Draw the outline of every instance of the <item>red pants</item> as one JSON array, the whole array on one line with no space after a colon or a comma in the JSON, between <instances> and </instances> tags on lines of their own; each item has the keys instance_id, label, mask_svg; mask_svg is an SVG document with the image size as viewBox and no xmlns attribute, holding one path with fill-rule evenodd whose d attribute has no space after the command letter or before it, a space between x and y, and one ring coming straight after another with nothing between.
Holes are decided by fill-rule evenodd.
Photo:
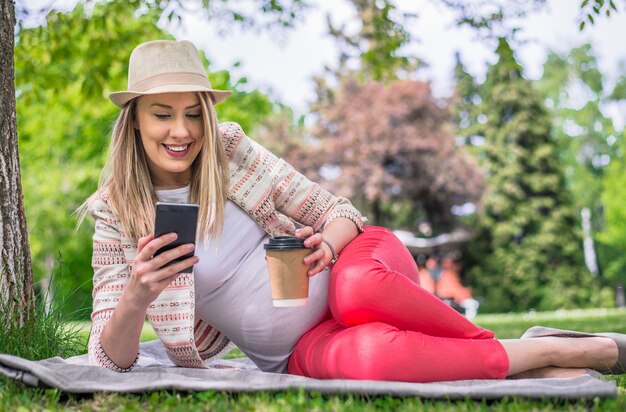
<instances>
[{"instance_id":1,"label":"red pants","mask_svg":"<svg viewBox=\"0 0 626 412\"><path fill-rule=\"evenodd\" d=\"M381 227L369 226L341 252L341 257L331 269L329 287L329 304L332 315L304 335L295 347L288 364L289 373L322 379L356 379L425 382L472 379L504 379L508 370L508 358L504 349L491 332L477 326L419 285L418 270L412 257L404 246L390 230Z\"/></svg>"}]
</instances>

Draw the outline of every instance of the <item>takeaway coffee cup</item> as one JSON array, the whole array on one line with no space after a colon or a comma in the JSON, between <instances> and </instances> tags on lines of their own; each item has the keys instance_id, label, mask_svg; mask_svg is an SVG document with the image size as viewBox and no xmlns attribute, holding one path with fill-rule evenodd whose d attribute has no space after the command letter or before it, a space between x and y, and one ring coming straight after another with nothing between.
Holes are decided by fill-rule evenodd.
<instances>
[{"instance_id":1,"label":"takeaway coffee cup","mask_svg":"<svg viewBox=\"0 0 626 412\"><path fill-rule=\"evenodd\" d=\"M302 260L312 251L303 245L304 239L288 236L271 237L269 241L264 247L266 251L273 305L277 307L289 307L306 305L308 298L308 291L309 279L307 275L309 268Z\"/></svg>"}]
</instances>

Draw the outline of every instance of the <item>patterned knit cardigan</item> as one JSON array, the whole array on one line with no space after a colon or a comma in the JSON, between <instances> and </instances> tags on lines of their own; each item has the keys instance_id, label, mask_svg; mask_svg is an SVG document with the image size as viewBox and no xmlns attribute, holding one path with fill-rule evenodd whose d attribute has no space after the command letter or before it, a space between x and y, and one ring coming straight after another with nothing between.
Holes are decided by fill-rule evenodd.
<instances>
[{"instance_id":1,"label":"patterned knit cardigan","mask_svg":"<svg viewBox=\"0 0 626 412\"><path fill-rule=\"evenodd\" d=\"M283 160L278 158L245 135L240 126L234 122L220 125L221 136L229 163L230 179L228 198L241 207L271 236L291 234L301 225L311 226L316 232L322 230L325 224L339 217L351 219L361 231L364 219L347 199L334 196L306 178ZM109 205L109 198L105 190L96 195L88 208L95 221L92 265L94 269L92 326L88 347L90 363L115 369L101 348L100 337L117 304L129 279L137 243L122 230L120 223ZM206 368L204 361L221 356L231 348L229 339L203 320L194 320L194 274L182 274L171 283L147 309L147 317L171 360L178 366Z\"/></svg>"}]
</instances>

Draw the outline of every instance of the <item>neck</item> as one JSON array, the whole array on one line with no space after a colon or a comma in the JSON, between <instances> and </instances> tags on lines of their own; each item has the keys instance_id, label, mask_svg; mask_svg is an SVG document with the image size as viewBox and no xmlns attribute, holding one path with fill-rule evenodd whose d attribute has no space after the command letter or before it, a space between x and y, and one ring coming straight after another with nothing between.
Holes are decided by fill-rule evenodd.
<instances>
[{"instance_id":1,"label":"neck","mask_svg":"<svg viewBox=\"0 0 626 412\"><path fill-rule=\"evenodd\" d=\"M163 176L153 174L151 177L152 183L155 190L166 190L182 188L190 184L191 178L191 173L188 171L181 173L171 174Z\"/></svg>"},{"instance_id":2,"label":"neck","mask_svg":"<svg viewBox=\"0 0 626 412\"><path fill-rule=\"evenodd\" d=\"M185 187L189 184L189 180L185 182L179 183L162 183L164 184L156 183L154 185L154 189L157 190L169 190L181 188Z\"/></svg>"}]
</instances>

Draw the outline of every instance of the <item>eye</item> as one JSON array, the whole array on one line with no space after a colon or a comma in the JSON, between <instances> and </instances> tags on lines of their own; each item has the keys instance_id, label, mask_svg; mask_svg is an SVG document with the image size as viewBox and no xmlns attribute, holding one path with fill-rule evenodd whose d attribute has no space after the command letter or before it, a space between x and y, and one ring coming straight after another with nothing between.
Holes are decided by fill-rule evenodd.
<instances>
[{"instance_id":1,"label":"eye","mask_svg":"<svg viewBox=\"0 0 626 412\"><path fill-rule=\"evenodd\" d=\"M164 120L169 118L171 116L168 114L154 114L155 117L161 120Z\"/></svg>"},{"instance_id":2,"label":"eye","mask_svg":"<svg viewBox=\"0 0 626 412\"><path fill-rule=\"evenodd\" d=\"M199 119L201 118L201 114L197 113L199 114L187 114L187 116L191 119Z\"/></svg>"}]
</instances>

